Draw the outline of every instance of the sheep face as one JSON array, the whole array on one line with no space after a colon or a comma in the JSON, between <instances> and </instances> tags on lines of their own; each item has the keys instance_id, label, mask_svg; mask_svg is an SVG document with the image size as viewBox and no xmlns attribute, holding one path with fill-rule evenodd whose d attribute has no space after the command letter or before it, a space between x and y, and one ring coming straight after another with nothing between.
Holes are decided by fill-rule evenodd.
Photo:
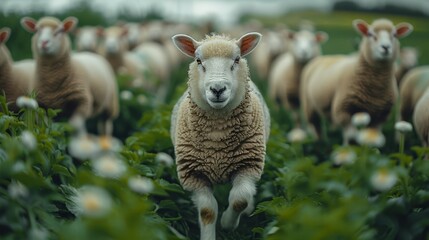
<instances>
[{"instance_id":1,"label":"sheep face","mask_svg":"<svg viewBox=\"0 0 429 240\"><path fill-rule=\"evenodd\" d=\"M288 37L290 41L290 45L289 48L291 52L294 56L299 62L305 63L317 56L321 54L320 44L325 42L328 38L327 34L323 32L319 32L313 33L306 30L304 30L297 32L289 32Z\"/></svg>"},{"instance_id":2,"label":"sheep face","mask_svg":"<svg viewBox=\"0 0 429 240\"><path fill-rule=\"evenodd\" d=\"M361 49L363 48L364 55L368 62L392 62L396 59L398 52L399 47L399 43L398 39L407 36L412 30L412 26L407 23L401 23L395 26L394 26L392 22L386 19L380 19L375 21L369 26L365 21L361 20L357 20L353 21L353 25L357 32L361 34L363 37L361 44Z\"/></svg>"},{"instance_id":3,"label":"sheep face","mask_svg":"<svg viewBox=\"0 0 429 240\"><path fill-rule=\"evenodd\" d=\"M70 17L61 22L57 19L49 17L45 17L41 19L37 22L33 19L26 17L24 17L21 21L22 26L29 32L35 33L32 40L33 42L33 50L37 55L44 56L57 56L70 49L70 43L68 38L66 38L66 34L73 30L77 24L78 20L74 17Z\"/></svg>"},{"instance_id":4,"label":"sheep face","mask_svg":"<svg viewBox=\"0 0 429 240\"><path fill-rule=\"evenodd\" d=\"M76 45L78 50L81 51L87 51L96 52L97 45L99 33L100 33L100 28L94 27L82 27L84 28L79 28L76 32Z\"/></svg>"},{"instance_id":5,"label":"sheep face","mask_svg":"<svg viewBox=\"0 0 429 240\"><path fill-rule=\"evenodd\" d=\"M101 44L104 45L105 51L107 55L112 55L119 54L127 50L127 42L126 44L127 39L126 38L128 31L126 28L117 27L115 26L116 27L111 27L105 30L102 35L103 35L103 39Z\"/></svg>"},{"instance_id":6,"label":"sheep face","mask_svg":"<svg viewBox=\"0 0 429 240\"><path fill-rule=\"evenodd\" d=\"M201 42L197 42L192 38L186 35L175 35L173 38L175 45L186 55L194 58L195 60L190 66L189 74L190 76L189 87L191 92L191 96L200 107L207 110L212 109L234 109L244 98L245 90L247 85L248 69L246 60L242 58L251 52L257 45L261 37L260 33L250 33L245 35L236 41L231 40L223 36L211 36Z\"/></svg>"}]
</instances>

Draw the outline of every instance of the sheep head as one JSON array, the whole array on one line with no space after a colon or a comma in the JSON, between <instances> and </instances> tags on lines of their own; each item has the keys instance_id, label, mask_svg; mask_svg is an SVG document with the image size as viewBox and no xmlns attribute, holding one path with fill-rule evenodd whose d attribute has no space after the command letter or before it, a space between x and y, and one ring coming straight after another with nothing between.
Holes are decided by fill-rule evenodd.
<instances>
[{"instance_id":1,"label":"sheep head","mask_svg":"<svg viewBox=\"0 0 429 240\"><path fill-rule=\"evenodd\" d=\"M0 65L3 65L10 57L10 55L7 49L4 47L3 46L7 41L9 39L10 33L10 29L8 28L4 28L0 29Z\"/></svg>"},{"instance_id":2,"label":"sheep head","mask_svg":"<svg viewBox=\"0 0 429 240\"><path fill-rule=\"evenodd\" d=\"M189 77L188 83L192 100L201 108L205 110L228 110L233 109L239 105L244 98L248 82L249 72L246 60L243 57L249 54L256 47L260 40L262 35L258 33L254 32L243 35L239 40L232 40L224 36L215 35L209 36L201 42L196 41L192 37L182 34L175 35L172 39L177 48L186 55L196 60L190 64Z\"/></svg>"},{"instance_id":3,"label":"sheep head","mask_svg":"<svg viewBox=\"0 0 429 240\"><path fill-rule=\"evenodd\" d=\"M70 41L67 34L73 30L77 24L78 20L73 17L69 17L62 21L52 17L44 17L37 21L33 19L28 17L21 18L21 24L25 30L29 32L34 33L32 40L32 45L33 53L37 56L42 56L53 57L60 56L70 50Z\"/></svg>"},{"instance_id":4,"label":"sheep head","mask_svg":"<svg viewBox=\"0 0 429 240\"><path fill-rule=\"evenodd\" d=\"M101 45L103 46L102 50L106 52L103 53L107 55L112 55L121 54L126 51L127 51L128 47L127 40L128 29L118 26L113 26L104 30L101 35L102 35L102 40Z\"/></svg>"},{"instance_id":5,"label":"sheep head","mask_svg":"<svg viewBox=\"0 0 429 240\"><path fill-rule=\"evenodd\" d=\"M360 48L362 54L369 63L378 62L386 62L390 63L396 60L399 49L399 38L403 38L411 33L413 29L412 25L408 23L400 23L395 26L390 20L384 19L375 20L371 25L362 20L358 19L353 21L354 29L363 36Z\"/></svg>"},{"instance_id":6,"label":"sheep head","mask_svg":"<svg viewBox=\"0 0 429 240\"><path fill-rule=\"evenodd\" d=\"M305 63L317 56L321 54L320 44L326 42L329 36L324 32L319 31L314 33L307 30L302 30L298 32L288 31L289 45L289 49L295 58L300 62Z\"/></svg>"}]
</instances>

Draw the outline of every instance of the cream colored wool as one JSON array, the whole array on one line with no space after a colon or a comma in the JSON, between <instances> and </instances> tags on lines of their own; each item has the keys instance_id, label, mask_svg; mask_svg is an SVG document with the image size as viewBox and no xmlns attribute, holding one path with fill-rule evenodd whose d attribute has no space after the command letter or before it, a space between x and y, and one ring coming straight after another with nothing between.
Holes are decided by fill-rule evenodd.
<instances>
[{"instance_id":1,"label":"cream colored wool","mask_svg":"<svg viewBox=\"0 0 429 240\"><path fill-rule=\"evenodd\" d=\"M177 168L180 181L185 190L195 190L199 188L203 185L208 186L215 184L228 182L238 173L244 173L250 176L254 176L255 180L259 179L263 170L265 154L265 127L262 106L260 100L254 93L247 90L244 101L227 116L214 115L201 109L191 99L189 95L180 105L175 143Z\"/></svg>"},{"instance_id":2,"label":"cream colored wool","mask_svg":"<svg viewBox=\"0 0 429 240\"><path fill-rule=\"evenodd\" d=\"M415 107L417 103L424 93L429 86L429 66L421 66L413 69L408 72L403 78L403 80L400 86L400 106L401 120L407 121L411 121L414 111Z\"/></svg>"}]
</instances>

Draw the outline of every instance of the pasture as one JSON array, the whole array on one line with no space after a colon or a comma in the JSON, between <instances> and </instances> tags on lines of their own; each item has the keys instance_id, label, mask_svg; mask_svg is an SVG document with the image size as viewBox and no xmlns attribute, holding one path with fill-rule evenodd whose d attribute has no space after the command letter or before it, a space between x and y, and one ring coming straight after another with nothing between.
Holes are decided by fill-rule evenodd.
<instances>
[{"instance_id":1,"label":"pasture","mask_svg":"<svg viewBox=\"0 0 429 240\"><path fill-rule=\"evenodd\" d=\"M0 235L2 239L184 239L199 239L197 212L188 193L179 184L174 162L158 153L166 153L174 159L174 152L170 137L170 117L173 106L186 88L187 72L190 61L186 60L172 71L165 103L158 105L154 93L141 88L133 88L128 84L132 79L126 74L117 76L120 93L120 114L114 123L114 136L124 144L111 154L120 164L112 167L124 169L114 176L96 171L97 156L79 161L68 151L72 129L68 123L52 121L57 110L23 108L18 112L8 112L4 97L0 97L0 102L3 110L0 114L0 218ZM328 140L318 141L307 138L292 142L287 134L293 128L290 114L286 110L276 108L275 103L267 100L272 120L264 171L257 187L254 212L249 216L243 216L236 231L217 229L218 239L232 240L263 239L273 240L292 239L429 239L429 164L424 155L429 153L429 149L423 148L414 132L405 133L405 146L403 152L395 139L397 134L394 128L396 107L382 130L387 142L379 149L363 145L341 146L341 131L327 124ZM357 35L352 26L353 19L359 18L370 22L374 19L384 17L391 19L395 24L404 21L414 25L414 32L400 42L402 46L414 46L420 51L419 65L429 65L429 38L428 19L388 15L344 12L322 13L308 11L292 13L277 17L245 16L242 21L257 17L267 28L283 22L293 30L303 18L312 21L317 29L329 33L329 39L322 47L323 54L348 54L355 51L354 42ZM12 36L7 45L15 60L31 58L30 35L19 26L19 15L1 16L2 27L12 27ZM215 188L214 194L218 200L220 212L226 208L230 183ZM94 194L95 200L82 208L76 201L76 196L83 196L85 192ZM251 77L265 95L267 91L267 79L258 79L250 64ZM30 146L23 138L24 131L33 135L35 143ZM97 128L91 120L88 125L91 132ZM90 18L78 24L90 24Z\"/></svg>"}]
</instances>

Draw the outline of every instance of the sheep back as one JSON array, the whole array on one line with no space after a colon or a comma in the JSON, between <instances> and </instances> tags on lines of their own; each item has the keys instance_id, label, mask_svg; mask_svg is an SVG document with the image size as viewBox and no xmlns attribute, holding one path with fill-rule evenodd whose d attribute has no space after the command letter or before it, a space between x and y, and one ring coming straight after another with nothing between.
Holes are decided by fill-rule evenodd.
<instances>
[{"instance_id":1,"label":"sheep back","mask_svg":"<svg viewBox=\"0 0 429 240\"><path fill-rule=\"evenodd\" d=\"M406 121L410 120L417 102L421 97L429 85L429 66L422 66L412 69L408 73L404 75L403 80L400 86L400 105L401 119Z\"/></svg>"}]
</instances>

